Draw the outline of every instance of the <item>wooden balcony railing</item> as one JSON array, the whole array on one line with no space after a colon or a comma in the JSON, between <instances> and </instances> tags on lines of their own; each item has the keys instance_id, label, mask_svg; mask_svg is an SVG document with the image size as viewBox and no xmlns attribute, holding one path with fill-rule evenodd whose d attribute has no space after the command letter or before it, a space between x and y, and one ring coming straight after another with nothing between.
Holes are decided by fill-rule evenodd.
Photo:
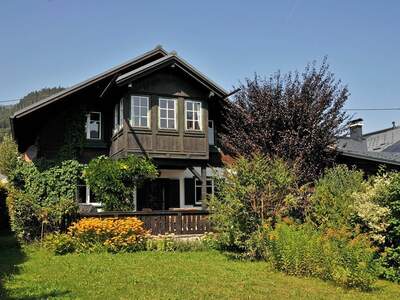
<instances>
[{"instance_id":1,"label":"wooden balcony railing","mask_svg":"<svg viewBox=\"0 0 400 300\"><path fill-rule=\"evenodd\" d=\"M200 234L212 231L211 225L209 219L209 212L202 210L175 210L171 211L157 211L125 212L105 212L83 213L80 214L80 218L87 217L98 217L102 218L109 217L136 217L143 221L145 229L150 230L152 235L165 234L175 234L179 235L186 234Z\"/></svg>"}]
</instances>

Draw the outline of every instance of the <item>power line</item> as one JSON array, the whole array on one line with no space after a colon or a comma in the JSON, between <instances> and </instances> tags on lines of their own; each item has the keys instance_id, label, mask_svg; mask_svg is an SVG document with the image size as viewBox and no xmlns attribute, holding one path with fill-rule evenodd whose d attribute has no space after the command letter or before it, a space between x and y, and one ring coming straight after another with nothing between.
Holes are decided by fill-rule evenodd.
<instances>
[{"instance_id":1,"label":"power line","mask_svg":"<svg viewBox=\"0 0 400 300\"><path fill-rule=\"evenodd\" d=\"M351 109L345 109L343 110L350 111L391 111L400 110L400 108L353 108Z\"/></svg>"},{"instance_id":2,"label":"power line","mask_svg":"<svg viewBox=\"0 0 400 300\"><path fill-rule=\"evenodd\" d=\"M4 103L17 102L21 100L22 99L15 99L13 100L0 100L0 103Z\"/></svg>"}]
</instances>

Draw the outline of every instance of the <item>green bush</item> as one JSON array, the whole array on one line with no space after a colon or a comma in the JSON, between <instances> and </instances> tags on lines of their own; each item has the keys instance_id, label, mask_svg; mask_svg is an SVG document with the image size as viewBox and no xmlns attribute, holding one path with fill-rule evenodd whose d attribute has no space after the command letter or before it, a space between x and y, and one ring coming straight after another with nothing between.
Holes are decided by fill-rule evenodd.
<instances>
[{"instance_id":1,"label":"green bush","mask_svg":"<svg viewBox=\"0 0 400 300\"><path fill-rule=\"evenodd\" d=\"M44 238L43 245L44 247L52 252L57 255L64 255L66 254L75 252L77 247L77 243L76 242L70 235L61 233L51 233L53 234L46 235L45 240Z\"/></svg>"},{"instance_id":2,"label":"green bush","mask_svg":"<svg viewBox=\"0 0 400 300\"><path fill-rule=\"evenodd\" d=\"M218 236L221 247L230 250L240 252L246 251L247 245L247 241L254 232L265 222L274 223L277 219L289 214L297 208L299 204L295 176L286 163L279 159L269 159L261 155L256 155L251 159L239 158L231 165L225 167L222 178L215 178L217 194L209 200L209 207L212 212L211 217L215 230L219 233Z\"/></svg>"},{"instance_id":3,"label":"green bush","mask_svg":"<svg viewBox=\"0 0 400 300\"><path fill-rule=\"evenodd\" d=\"M8 192L5 184L0 181L0 231L3 230L9 229L9 218L6 204L6 200Z\"/></svg>"},{"instance_id":4,"label":"green bush","mask_svg":"<svg viewBox=\"0 0 400 300\"><path fill-rule=\"evenodd\" d=\"M39 238L44 232L53 231L58 231L65 228L68 218L72 217L77 211L77 205L75 200L77 184L82 172L82 165L76 161L64 161L59 165L43 171L39 170L34 163L20 160L17 165L14 171L10 173L9 179L11 184L7 201L8 211L10 216L11 228L16 234L19 239L29 241Z\"/></svg>"},{"instance_id":5,"label":"green bush","mask_svg":"<svg viewBox=\"0 0 400 300\"><path fill-rule=\"evenodd\" d=\"M129 211L135 209L133 196L135 189L139 186L146 180L153 179L158 176L157 168L151 161L143 157L131 155L123 159L115 160L105 156L101 156L91 161L88 165L84 172L84 176L87 182L95 196L98 202L100 202L104 205L104 209L108 211Z\"/></svg>"},{"instance_id":6,"label":"green bush","mask_svg":"<svg viewBox=\"0 0 400 300\"><path fill-rule=\"evenodd\" d=\"M316 227L323 228L340 228L349 224L354 213L354 209L353 204L354 200L352 196L354 192L361 192L365 187L364 177L363 171L353 170L343 165L340 165L334 168L327 169L324 175L316 183L314 192L310 199L310 204L308 214L308 218Z\"/></svg>"},{"instance_id":7,"label":"green bush","mask_svg":"<svg viewBox=\"0 0 400 300\"><path fill-rule=\"evenodd\" d=\"M379 265L374 259L374 251L370 246L368 240L360 236L354 239L349 239L349 234L345 231L329 231L323 235L309 225L297 226L289 226L285 224L279 224L275 229L268 232L266 247L264 251L267 255L266 259L272 262L277 269L291 275L302 276L311 276L333 281L344 286L366 290L370 289L377 278L380 270Z\"/></svg>"},{"instance_id":8,"label":"green bush","mask_svg":"<svg viewBox=\"0 0 400 300\"><path fill-rule=\"evenodd\" d=\"M169 252L179 252L198 251L202 251L209 250L210 248L207 242L202 239L178 239L171 235L164 236L158 236L149 238L146 242L146 251Z\"/></svg>"},{"instance_id":9,"label":"green bush","mask_svg":"<svg viewBox=\"0 0 400 300\"><path fill-rule=\"evenodd\" d=\"M0 174L7 176L14 170L17 164L18 159L19 155L18 151L18 147L14 140L13 140L11 136L7 135L5 135L0 145Z\"/></svg>"}]
</instances>

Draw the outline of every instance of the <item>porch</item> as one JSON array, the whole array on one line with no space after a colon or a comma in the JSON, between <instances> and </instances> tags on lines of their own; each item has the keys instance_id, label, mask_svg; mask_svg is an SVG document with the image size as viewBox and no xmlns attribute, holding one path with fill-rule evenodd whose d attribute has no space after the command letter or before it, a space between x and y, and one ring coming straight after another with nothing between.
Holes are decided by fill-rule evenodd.
<instances>
[{"instance_id":1,"label":"porch","mask_svg":"<svg viewBox=\"0 0 400 300\"><path fill-rule=\"evenodd\" d=\"M205 210L181 209L183 210L155 211L125 212L100 212L80 213L79 218L88 217L97 217L101 218L112 217L136 217L144 222L144 228L151 231L151 235L177 234L175 235L194 234L201 234L213 231L209 219L209 212Z\"/></svg>"}]
</instances>

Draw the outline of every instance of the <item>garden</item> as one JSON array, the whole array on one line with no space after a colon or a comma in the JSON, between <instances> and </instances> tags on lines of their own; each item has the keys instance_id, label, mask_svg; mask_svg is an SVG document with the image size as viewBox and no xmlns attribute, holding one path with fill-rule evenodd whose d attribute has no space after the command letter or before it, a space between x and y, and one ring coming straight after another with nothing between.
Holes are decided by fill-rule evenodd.
<instances>
[{"instance_id":1,"label":"garden","mask_svg":"<svg viewBox=\"0 0 400 300\"><path fill-rule=\"evenodd\" d=\"M221 134L221 143L232 158L214 178L216 192L206 200L214 232L195 238L182 238L172 235L154 236L138 218L79 218L76 194L79 181L89 185L96 198L106 211L130 211L134 209L133 193L144 181L156 178L159 172L151 159L132 155L116 160L101 156L84 165L78 161L79 148L67 147L60 158L53 161L38 159L32 162L23 160L14 141L6 136L0 146L0 173L8 176L8 182L0 185L1 218L9 218L12 234L3 234L0 238L0 298L20 299L69 298L204 298L292 298L315 299L360 298L398 299L400 295L400 174L384 170L372 175L351 167L335 164L335 151L333 147L336 137L342 133L346 115L341 111L349 93L336 82L325 61L319 70L310 64L302 75L296 73L282 79L279 74L268 80L257 77L244 83L234 102L226 103L225 124Z\"/></svg>"}]
</instances>

